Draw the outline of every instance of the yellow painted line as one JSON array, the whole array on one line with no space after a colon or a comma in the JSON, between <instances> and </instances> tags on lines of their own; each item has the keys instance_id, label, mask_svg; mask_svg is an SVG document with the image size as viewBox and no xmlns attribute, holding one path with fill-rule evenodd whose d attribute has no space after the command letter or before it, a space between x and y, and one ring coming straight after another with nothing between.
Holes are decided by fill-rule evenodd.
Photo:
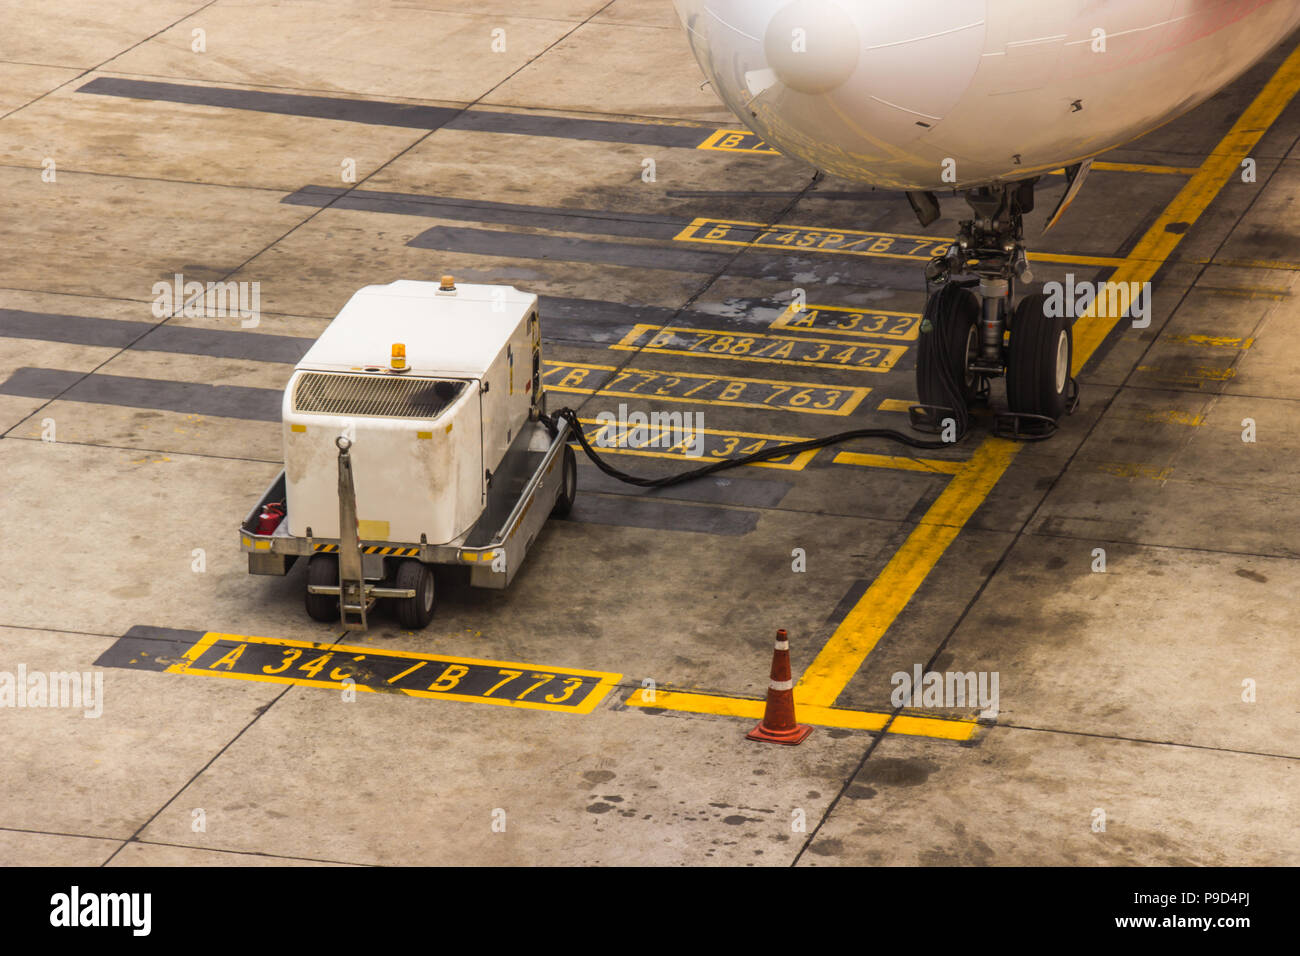
<instances>
[{"instance_id":1,"label":"yellow painted line","mask_svg":"<svg viewBox=\"0 0 1300 956\"><path fill-rule=\"evenodd\" d=\"M644 699L645 691L637 688L624 703L629 706L666 709L683 712L738 717L759 720L763 715L765 700L657 690L652 703ZM889 727L889 732L959 741L970 741L980 727L977 721L900 714ZM889 721L890 714L799 704L796 715L800 722L824 726L873 731L881 731Z\"/></svg>"},{"instance_id":2,"label":"yellow painted line","mask_svg":"<svg viewBox=\"0 0 1300 956\"><path fill-rule=\"evenodd\" d=\"M1198 334L1172 334L1167 339L1172 342L1210 347L1225 348L1244 350L1251 348L1254 343L1254 338L1243 338L1221 337Z\"/></svg>"},{"instance_id":3,"label":"yellow painted line","mask_svg":"<svg viewBox=\"0 0 1300 956\"><path fill-rule=\"evenodd\" d=\"M965 462L934 460L850 452L839 452L832 461L836 464L843 464L953 475L959 474Z\"/></svg>"},{"instance_id":4,"label":"yellow painted line","mask_svg":"<svg viewBox=\"0 0 1300 956\"><path fill-rule=\"evenodd\" d=\"M840 624L795 687L796 702L829 707L937 563L941 556L1001 477L1019 449L1018 443L990 437L985 439L969 461L965 462L887 565Z\"/></svg>"},{"instance_id":5,"label":"yellow painted line","mask_svg":"<svg viewBox=\"0 0 1300 956\"><path fill-rule=\"evenodd\" d=\"M909 413L910 409L916 402L907 400L895 399L883 399L876 408L881 411Z\"/></svg>"},{"instance_id":6,"label":"yellow painted line","mask_svg":"<svg viewBox=\"0 0 1300 956\"><path fill-rule=\"evenodd\" d=\"M1177 248L1186 234L1227 183L1238 182L1241 165L1300 89L1300 50L1299 46L1291 54L1179 193L1160 215L1109 280L1115 282L1148 282ZM1077 375L1087 360L1118 322L1118 318L1097 316L1091 306L1075 323L1073 374ZM1177 232L1169 232L1166 226L1181 224Z\"/></svg>"},{"instance_id":7,"label":"yellow painted line","mask_svg":"<svg viewBox=\"0 0 1300 956\"><path fill-rule=\"evenodd\" d=\"M188 666L199 658L221 635L214 632L207 632L195 644L188 648L182 656L182 660L167 667L165 672L176 674L186 673Z\"/></svg>"},{"instance_id":8,"label":"yellow painted line","mask_svg":"<svg viewBox=\"0 0 1300 956\"><path fill-rule=\"evenodd\" d=\"M1093 162L1091 169L1095 171L1111 171L1144 174L1156 174L1186 176L1192 176L1198 171L1197 167L1168 166L1157 164L1138 164L1101 161ZM1054 170L1049 175L1064 175L1064 170Z\"/></svg>"},{"instance_id":9,"label":"yellow painted line","mask_svg":"<svg viewBox=\"0 0 1300 956\"><path fill-rule=\"evenodd\" d=\"M1106 268L1121 268L1127 260L1122 258L1103 256L1090 256L1053 253L1029 253L1027 257L1031 262L1045 262Z\"/></svg>"}]
</instances>

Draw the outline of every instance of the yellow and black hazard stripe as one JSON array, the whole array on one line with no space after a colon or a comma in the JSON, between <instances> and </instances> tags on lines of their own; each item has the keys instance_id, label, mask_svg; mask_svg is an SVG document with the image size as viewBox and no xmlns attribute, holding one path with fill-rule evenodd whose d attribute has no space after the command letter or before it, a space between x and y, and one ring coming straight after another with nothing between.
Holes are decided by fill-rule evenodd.
<instances>
[{"instance_id":1,"label":"yellow and black hazard stripe","mask_svg":"<svg viewBox=\"0 0 1300 956\"><path fill-rule=\"evenodd\" d=\"M422 550L418 547L414 548L374 546L365 546L360 549L365 554L378 554L387 556L414 557L418 556ZM316 552L337 552L340 547L336 544L315 544L312 549Z\"/></svg>"}]
</instances>

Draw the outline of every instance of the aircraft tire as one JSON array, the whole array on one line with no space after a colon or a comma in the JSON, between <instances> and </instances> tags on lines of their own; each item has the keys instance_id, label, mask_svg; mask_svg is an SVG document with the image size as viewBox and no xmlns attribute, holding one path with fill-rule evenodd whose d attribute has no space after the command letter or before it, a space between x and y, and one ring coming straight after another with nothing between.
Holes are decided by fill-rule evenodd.
<instances>
[{"instance_id":1,"label":"aircraft tire","mask_svg":"<svg viewBox=\"0 0 1300 956\"><path fill-rule=\"evenodd\" d=\"M1042 416L1055 420L1065 413L1068 402L1073 355L1072 322L1067 316L1047 316L1044 306L1048 298L1039 292L1025 297L1016 308L1011 328L1006 384L1008 403L1013 412Z\"/></svg>"}]
</instances>

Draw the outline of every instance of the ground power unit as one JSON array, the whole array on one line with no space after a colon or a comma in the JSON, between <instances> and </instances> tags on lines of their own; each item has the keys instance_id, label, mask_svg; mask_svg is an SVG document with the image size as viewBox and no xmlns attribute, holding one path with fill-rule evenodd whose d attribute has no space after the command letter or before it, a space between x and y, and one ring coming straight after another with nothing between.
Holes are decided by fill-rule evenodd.
<instances>
[{"instance_id":1,"label":"ground power unit","mask_svg":"<svg viewBox=\"0 0 1300 956\"><path fill-rule=\"evenodd\" d=\"M576 494L576 457L567 443L571 426L564 419L544 420L538 298L509 286L456 284L448 275L440 283L406 280L366 287L356 292L294 369L282 404L284 468L239 528L251 574L285 575L298 557L307 556L306 607L313 619L342 621L348 628L365 629L368 612L379 598L393 600L401 625L418 629L428 623L436 604L435 565L468 565L473 587L506 588L549 514L568 514Z\"/></svg>"}]
</instances>

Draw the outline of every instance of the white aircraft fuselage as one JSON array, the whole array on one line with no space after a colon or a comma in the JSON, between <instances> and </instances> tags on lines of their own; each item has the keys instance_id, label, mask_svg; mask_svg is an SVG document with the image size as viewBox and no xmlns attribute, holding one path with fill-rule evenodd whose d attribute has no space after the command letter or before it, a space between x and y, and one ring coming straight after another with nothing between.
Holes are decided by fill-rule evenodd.
<instances>
[{"instance_id":1,"label":"white aircraft fuselage","mask_svg":"<svg viewBox=\"0 0 1300 956\"><path fill-rule=\"evenodd\" d=\"M1134 139L1196 106L1246 71L1300 23L1299 0L673 0L699 64L726 105L759 136L778 149L836 175L888 189L951 190L1023 179L1075 164Z\"/></svg>"}]
</instances>

